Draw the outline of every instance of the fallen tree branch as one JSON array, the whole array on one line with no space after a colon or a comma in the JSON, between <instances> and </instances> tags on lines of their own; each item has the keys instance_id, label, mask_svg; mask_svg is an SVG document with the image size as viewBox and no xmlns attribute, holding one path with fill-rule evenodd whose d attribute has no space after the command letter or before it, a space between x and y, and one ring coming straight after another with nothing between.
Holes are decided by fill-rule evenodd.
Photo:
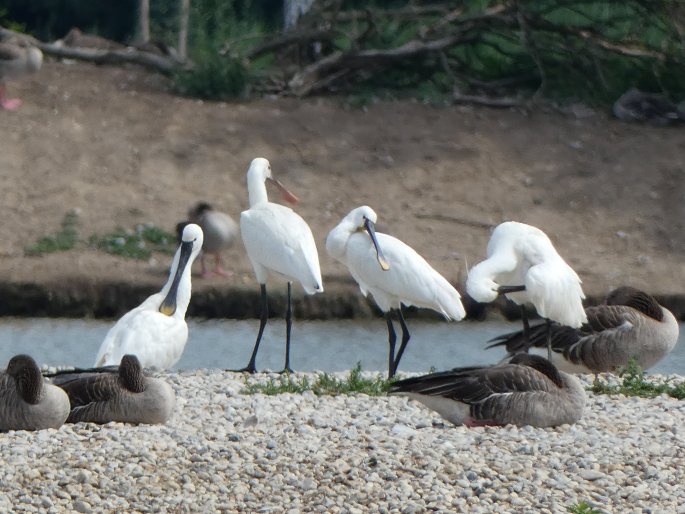
<instances>
[{"instance_id":1,"label":"fallen tree branch","mask_svg":"<svg viewBox=\"0 0 685 514\"><path fill-rule=\"evenodd\" d=\"M144 51L137 50L132 47L127 47L122 50L115 50L72 47L66 47L59 43L44 43L31 36L19 33L0 27L0 37L12 37L24 39L41 50L44 54L56 57L74 59L101 64L119 64L128 63L140 65L165 74L169 74L181 67L182 63L175 59Z\"/></svg>"},{"instance_id":2,"label":"fallen tree branch","mask_svg":"<svg viewBox=\"0 0 685 514\"><path fill-rule=\"evenodd\" d=\"M317 90L316 84L320 82L324 74L335 73L341 69L351 70L383 64L432 52L437 52L454 45L474 41L478 36L458 33L440 39L426 42L414 40L395 48L386 50L376 49L363 50L345 53L338 51L312 64L293 76L288 85L291 91L298 96L305 96Z\"/></svg>"},{"instance_id":3,"label":"fallen tree branch","mask_svg":"<svg viewBox=\"0 0 685 514\"><path fill-rule=\"evenodd\" d=\"M520 99L510 98L509 97L493 98L484 96L463 94L458 91L454 91L452 97L453 101L456 103L465 103L496 108L509 108L523 105L524 101Z\"/></svg>"}]
</instances>

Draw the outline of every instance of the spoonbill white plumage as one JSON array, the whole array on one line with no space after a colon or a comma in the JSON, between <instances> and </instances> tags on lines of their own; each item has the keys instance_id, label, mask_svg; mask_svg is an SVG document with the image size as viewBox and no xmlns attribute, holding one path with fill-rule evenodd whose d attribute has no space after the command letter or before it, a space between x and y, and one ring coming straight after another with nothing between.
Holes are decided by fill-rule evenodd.
<instances>
[{"instance_id":1,"label":"spoonbill white plumage","mask_svg":"<svg viewBox=\"0 0 685 514\"><path fill-rule=\"evenodd\" d=\"M287 290L285 371L292 371L290 367L290 340L292 321L292 306L291 295L292 283L295 279L300 282L305 292L310 295L323 291L322 281L316 244L310 228L302 217L288 207L268 201L266 181L274 184L282 193L286 201L296 203L298 199L278 181L272 178L271 164L264 158L253 159L247 172L247 184L249 199L249 209L241 213L240 222L241 235L260 287L261 299L261 311L259 331L249 363L242 371L255 372L258 349L268 317L268 310L266 286L268 277L273 274L285 277L288 283Z\"/></svg>"},{"instance_id":2,"label":"spoonbill white plumage","mask_svg":"<svg viewBox=\"0 0 685 514\"><path fill-rule=\"evenodd\" d=\"M396 373L400 360L410 338L409 332L401 310L402 304L435 310L450 320L460 320L466 315L458 291L423 258L413 249L398 239L389 235L375 232L376 214L369 206L362 206L352 210L327 236L326 247L329 254L347 267L365 296L371 293L376 303L384 313L388 328L389 350L389 378ZM396 337L392 322L392 311L397 311L402 331L402 341L396 356L395 351Z\"/></svg>"},{"instance_id":3,"label":"spoonbill white plumage","mask_svg":"<svg viewBox=\"0 0 685 514\"><path fill-rule=\"evenodd\" d=\"M173 259L168 280L160 292L150 296L137 307L127 313L110 329L102 343L95 362L96 367L119 364L124 355L129 354L137 356L142 366L160 369L169 369L180 359L188 337L188 329L185 319L185 315L191 296L191 266L201 249L203 241L203 232L197 224L189 224L184 228L180 245Z\"/></svg>"},{"instance_id":4,"label":"spoonbill white plumage","mask_svg":"<svg viewBox=\"0 0 685 514\"><path fill-rule=\"evenodd\" d=\"M538 228L518 222L510 221L499 225L494 229L487 247L487 258L472 268L467 276L466 291L476 301L486 303L493 302L501 293L521 307L525 338L529 336L529 327L524 305L529 302L534 306L539 315L547 320L548 330L548 357L551 361L550 321L577 328L588 320L581 301L585 298L581 285L581 280L575 272L557 252L547 235Z\"/></svg>"},{"instance_id":5,"label":"spoonbill white plumage","mask_svg":"<svg viewBox=\"0 0 685 514\"><path fill-rule=\"evenodd\" d=\"M635 358L641 369L645 370L655 365L672 350L677 342L679 334L678 322L670 311L659 304L653 296L631 287L623 286L612 291L602 304L585 308L588 321L578 329L553 323L551 329L552 361L560 370L571 373L589 373L614 372L627 366L631 358ZM530 328L530 338L527 342L520 331L499 336L492 340L492 346L504 346L510 354L535 350L546 346L546 330L544 324Z\"/></svg>"},{"instance_id":6,"label":"spoonbill white plumage","mask_svg":"<svg viewBox=\"0 0 685 514\"><path fill-rule=\"evenodd\" d=\"M9 110L17 110L21 105L21 100L15 98L11 99L6 98L5 93L5 82L38 71L42 65L43 55L39 49L30 45L23 41L14 42L10 41L0 43L0 107Z\"/></svg>"},{"instance_id":7,"label":"spoonbill white plumage","mask_svg":"<svg viewBox=\"0 0 685 514\"><path fill-rule=\"evenodd\" d=\"M575 376L561 372L549 361L537 355L517 354L509 362L487 367L467 367L410 378L393 383L389 393L405 395L422 403L456 425L477 426L514 424L519 426L528 425L539 427L549 427L575 422L582 416L586 398L584 388Z\"/></svg>"}]
</instances>

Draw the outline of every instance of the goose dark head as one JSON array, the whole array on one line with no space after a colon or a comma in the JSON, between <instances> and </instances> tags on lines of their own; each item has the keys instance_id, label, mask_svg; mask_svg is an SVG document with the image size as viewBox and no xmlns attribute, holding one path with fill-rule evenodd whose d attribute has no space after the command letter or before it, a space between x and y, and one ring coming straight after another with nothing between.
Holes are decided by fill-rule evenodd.
<instances>
[{"instance_id":1,"label":"goose dark head","mask_svg":"<svg viewBox=\"0 0 685 514\"><path fill-rule=\"evenodd\" d=\"M515 364L529 367L538 371L546 376L559 387L563 387L563 381L557 368L547 359L538 355L523 353L517 353L509 361L510 364Z\"/></svg>"},{"instance_id":2,"label":"goose dark head","mask_svg":"<svg viewBox=\"0 0 685 514\"><path fill-rule=\"evenodd\" d=\"M663 321L663 311L656 299L652 296L645 292L629 286L622 286L610 292L605 301L606 305L621 305L630 307L637 310L650 317L658 321Z\"/></svg>"},{"instance_id":3,"label":"goose dark head","mask_svg":"<svg viewBox=\"0 0 685 514\"><path fill-rule=\"evenodd\" d=\"M34 404L39 403L43 387L43 377L38 366L33 358L24 354L20 354L11 358L7 367L6 373L15 379L17 389L20 395L27 403Z\"/></svg>"},{"instance_id":4,"label":"goose dark head","mask_svg":"<svg viewBox=\"0 0 685 514\"><path fill-rule=\"evenodd\" d=\"M119 380L124 388L132 392L139 393L145 391L145 378L142 367L138 358L135 355L129 354L123 356L119 366Z\"/></svg>"}]
</instances>

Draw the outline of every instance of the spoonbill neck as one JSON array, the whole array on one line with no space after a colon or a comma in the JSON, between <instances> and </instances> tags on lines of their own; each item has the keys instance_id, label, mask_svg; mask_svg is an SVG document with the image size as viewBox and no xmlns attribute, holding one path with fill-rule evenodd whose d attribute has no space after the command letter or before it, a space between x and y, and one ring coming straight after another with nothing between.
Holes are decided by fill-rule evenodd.
<instances>
[{"instance_id":1,"label":"spoonbill neck","mask_svg":"<svg viewBox=\"0 0 685 514\"><path fill-rule=\"evenodd\" d=\"M188 242L184 242L177 251L174 258L167 282L159 293L163 299L160 308L160 312L167 315L177 317L183 319L191 297L191 266L188 264L192 262L192 243Z\"/></svg>"},{"instance_id":2,"label":"spoonbill neck","mask_svg":"<svg viewBox=\"0 0 685 514\"><path fill-rule=\"evenodd\" d=\"M249 201L250 208L261 203L268 203L268 197L264 178L256 174L248 174L247 184Z\"/></svg>"}]
</instances>

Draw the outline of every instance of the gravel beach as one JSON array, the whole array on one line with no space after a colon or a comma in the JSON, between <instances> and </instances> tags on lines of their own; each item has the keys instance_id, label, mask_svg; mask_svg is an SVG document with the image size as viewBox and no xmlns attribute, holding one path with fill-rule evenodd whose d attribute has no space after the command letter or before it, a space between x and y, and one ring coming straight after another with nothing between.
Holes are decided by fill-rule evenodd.
<instances>
[{"instance_id":1,"label":"gravel beach","mask_svg":"<svg viewBox=\"0 0 685 514\"><path fill-rule=\"evenodd\" d=\"M547 429L507 427L467 428L443 424L441 418L419 404L399 397L339 396L318 397L311 393L270 396L242 394L245 375L212 370L160 374L174 386L178 400L173 416L164 426L133 426L115 423L102 426L81 423L37 432L12 432L1 435L0 512L333 512L566 512L568 507L587 501L602 512L685 512L685 402L663 396L652 399L588 394L586 412L578 424ZM249 382L269 379L267 374L248 377Z\"/></svg>"}]
</instances>

